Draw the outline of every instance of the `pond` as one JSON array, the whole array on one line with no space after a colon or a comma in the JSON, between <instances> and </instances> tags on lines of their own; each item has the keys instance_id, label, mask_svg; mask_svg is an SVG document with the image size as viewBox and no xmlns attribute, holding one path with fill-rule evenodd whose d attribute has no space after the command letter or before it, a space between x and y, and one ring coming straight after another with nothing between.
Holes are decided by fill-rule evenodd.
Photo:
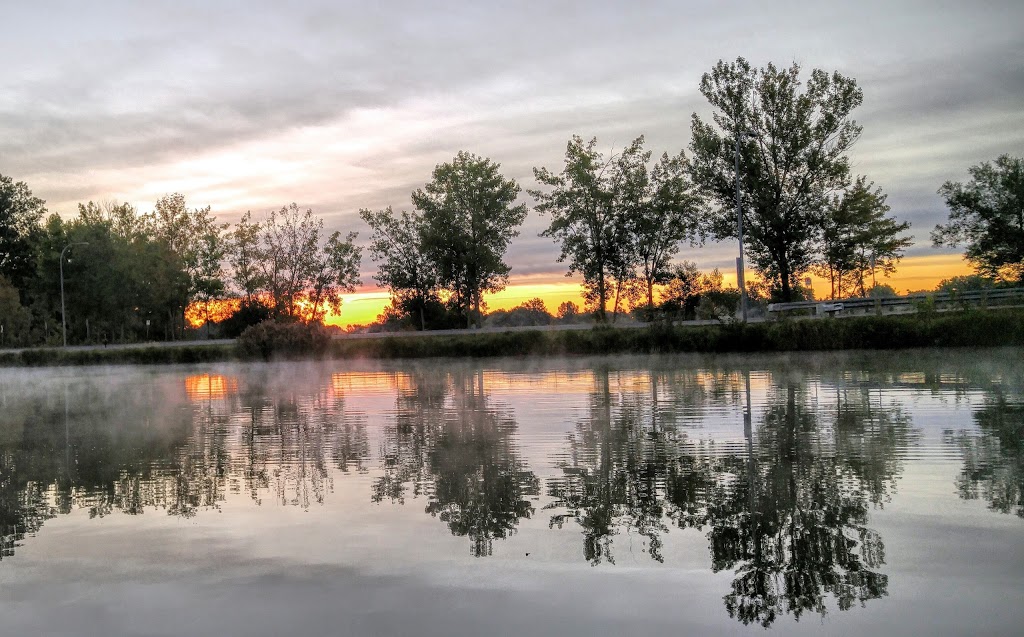
<instances>
[{"instance_id":1,"label":"pond","mask_svg":"<svg viewBox=\"0 0 1024 637\"><path fill-rule=\"evenodd\" d=\"M122 367L0 371L0 633L7 635L574 635L763 633L920 635L1017 634L1024 619L1024 368L1019 349L735 357L636 357L292 363L190 367Z\"/></svg>"}]
</instances>

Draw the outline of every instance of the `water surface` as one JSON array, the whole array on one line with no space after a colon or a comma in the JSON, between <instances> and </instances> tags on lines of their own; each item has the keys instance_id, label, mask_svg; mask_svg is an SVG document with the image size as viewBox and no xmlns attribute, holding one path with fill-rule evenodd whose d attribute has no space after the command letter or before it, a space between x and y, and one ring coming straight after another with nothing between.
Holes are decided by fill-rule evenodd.
<instances>
[{"instance_id":1,"label":"water surface","mask_svg":"<svg viewBox=\"0 0 1024 637\"><path fill-rule=\"evenodd\" d=\"M672 357L244 365L0 371L0 633L66 635L534 635L753 633L1016 634L1024 618L1024 367L1019 350L952 351L761 357Z\"/></svg>"}]
</instances>

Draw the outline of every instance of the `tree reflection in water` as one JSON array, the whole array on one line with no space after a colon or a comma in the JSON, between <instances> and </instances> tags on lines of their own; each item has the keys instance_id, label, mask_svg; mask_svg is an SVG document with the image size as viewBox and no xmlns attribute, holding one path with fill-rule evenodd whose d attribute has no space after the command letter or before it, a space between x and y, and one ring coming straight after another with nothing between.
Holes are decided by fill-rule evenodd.
<instances>
[{"instance_id":1,"label":"tree reflection in water","mask_svg":"<svg viewBox=\"0 0 1024 637\"><path fill-rule=\"evenodd\" d=\"M471 553L477 557L492 555L494 539L502 539L515 532L520 520L533 515L534 507L528 498L539 494L539 481L518 457L514 441L517 425L507 410L495 409L489 402L484 385L484 371L470 373L454 372L448 375L417 373L410 375L398 393L395 425L385 432L382 453L384 474L373 483L372 501L392 500L403 503L410 486L412 497L426 496L425 511L445 522L453 535L470 537Z\"/></svg>"},{"instance_id":2,"label":"tree reflection in water","mask_svg":"<svg viewBox=\"0 0 1024 637\"><path fill-rule=\"evenodd\" d=\"M90 517L102 517L116 511L133 516L160 509L173 516L191 518L204 509L218 509L229 493L247 493L258 504L269 494L280 504L308 507L323 500L333 486L330 463L342 471L364 471L369 447L363 418L345 413L343 397L329 390L327 380L314 373L297 380L250 374L240 386L237 378L202 379L173 377L137 379L119 377L102 380L46 378L42 389L27 391L2 387L3 419L0 428L0 558L10 555L25 536L35 534L47 519L79 509L87 510Z\"/></svg>"},{"instance_id":3,"label":"tree reflection in water","mask_svg":"<svg viewBox=\"0 0 1024 637\"><path fill-rule=\"evenodd\" d=\"M962 499L983 499L991 510L1024 518L1024 399L1018 394L997 386L986 396L984 405L973 414L977 432L957 431L945 431L945 439L949 443L958 445L963 456L963 468L956 482L957 492Z\"/></svg>"},{"instance_id":4,"label":"tree reflection in water","mask_svg":"<svg viewBox=\"0 0 1024 637\"><path fill-rule=\"evenodd\" d=\"M613 539L620 532L645 538L643 551L662 561L662 534L667 531L666 520L682 528L707 529L713 571L732 570L737 574L724 601L730 615L745 623L771 625L782 612L798 618L808 610L824 615L830 596L841 610L887 594L887 577L876 569L885 563L883 539L867 526L869 506L883 504L901 467L899 458L913 435L906 417L897 406L872 405L865 391L838 392L834 415L827 424L801 384L792 381L772 388L756 431L750 422L749 377L731 376L732 391L716 393L720 399L745 394L745 456L732 449L719 453L712 444L690 442L685 431L664 421L657 392L671 393L671 384L651 374L648 395L616 377L619 386L613 393L611 375L606 367L597 372L588 415L569 438L569 453L562 477L548 483L552 527L574 520L583 530L583 556L592 563L614 562Z\"/></svg>"}]
</instances>

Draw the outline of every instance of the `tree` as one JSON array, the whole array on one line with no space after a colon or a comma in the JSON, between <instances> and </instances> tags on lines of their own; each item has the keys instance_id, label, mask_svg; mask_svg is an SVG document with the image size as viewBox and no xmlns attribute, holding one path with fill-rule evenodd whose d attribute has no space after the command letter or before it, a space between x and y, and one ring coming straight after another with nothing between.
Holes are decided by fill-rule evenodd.
<instances>
[{"instance_id":1,"label":"tree","mask_svg":"<svg viewBox=\"0 0 1024 637\"><path fill-rule=\"evenodd\" d=\"M321 248L320 241L324 220L314 217L311 208L301 213L296 203L273 212L263 225L262 236L263 274L274 317L299 320L322 321L328 308L336 312L340 311L341 293L354 291L357 284L361 250L353 244L358 233L349 233L343 242L339 232L333 233Z\"/></svg>"},{"instance_id":2,"label":"tree","mask_svg":"<svg viewBox=\"0 0 1024 637\"><path fill-rule=\"evenodd\" d=\"M426 330L426 313L428 305L440 304L438 293L438 273L434 262L429 259L423 246L424 220L421 214L404 210L396 214L390 206L380 211L360 210L359 215L371 228L373 232L370 238L371 259L379 264L374 278L378 284L389 289L392 297L392 306L397 309L404 308L418 319L420 330Z\"/></svg>"},{"instance_id":3,"label":"tree","mask_svg":"<svg viewBox=\"0 0 1024 637\"><path fill-rule=\"evenodd\" d=\"M903 250L912 243L911 238L899 235L911 227L908 222L899 223L885 215L890 209L880 188L872 190L873 183L868 183L863 175L840 195L834 195L824 208L821 223L821 256L813 269L830 280L832 300L853 293L865 298L870 288L876 286L875 273L880 269L885 277L895 271L895 266L902 257ZM871 287L865 283L870 276Z\"/></svg>"},{"instance_id":4,"label":"tree","mask_svg":"<svg viewBox=\"0 0 1024 637\"><path fill-rule=\"evenodd\" d=\"M41 221L46 211L44 201L33 196L25 182L14 182L12 178L0 174L0 276L4 277L16 288L23 291L28 280L34 275L36 263L35 240L39 234Z\"/></svg>"},{"instance_id":5,"label":"tree","mask_svg":"<svg viewBox=\"0 0 1024 637\"><path fill-rule=\"evenodd\" d=\"M782 301L792 301L794 285L813 261L820 212L827 195L849 183L849 163L845 154L862 130L850 117L851 111L862 103L862 92L852 78L815 69L801 92L800 65L779 69L772 64L756 70L742 57L730 64L720 60L710 73L703 74L700 89L715 111L710 124L694 113L692 117L692 179L719 205L707 222L709 232L719 240L737 237L734 151L739 137L743 217L747 254L760 273L780 289Z\"/></svg>"},{"instance_id":6,"label":"tree","mask_svg":"<svg viewBox=\"0 0 1024 637\"><path fill-rule=\"evenodd\" d=\"M227 257L231 270L231 279L243 296L243 304L252 305L257 302L257 293L267 285L261 263L264 257L260 241L262 227L260 223L251 221L251 211L247 211L227 236Z\"/></svg>"},{"instance_id":7,"label":"tree","mask_svg":"<svg viewBox=\"0 0 1024 637\"><path fill-rule=\"evenodd\" d=\"M29 310L22 305L19 296L19 291L4 277L0 275L0 348L27 344L31 317Z\"/></svg>"},{"instance_id":8,"label":"tree","mask_svg":"<svg viewBox=\"0 0 1024 637\"><path fill-rule=\"evenodd\" d=\"M482 293L503 290L511 268L502 260L511 240L519 234L518 228L525 219L528 210L525 204L513 205L521 189L514 180L504 178L499 172L500 165L461 150L451 162L440 164L433 171L431 181L411 195L413 204L423 217L423 245L426 253L436 266L441 285L448 290L465 315L467 328L471 323L481 324Z\"/></svg>"},{"instance_id":9,"label":"tree","mask_svg":"<svg viewBox=\"0 0 1024 637\"><path fill-rule=\"evenodd\" d=\"M626 196L627 213L626 220L635 250L640 278L643 282L647 308L654 308L654 284L665 282L670 276L670 261L677 253L683 240L693 240L698 232L701 197L694 190L689 177L689 162L683 152L671 158L666 152L648 174L645 164L634 168L637 178L630 183L643 183L642 190L635 196ZM649 153L644 156L645 163Z\"/></svg>"},{"instance_id":10,"label":"tree","mask_svg":"<svg viewBox=\"0 0 1024 637\"><path fill-rule=\"evenodd\" d=\"M186 278L185 292L180 300L181 327L184 331L184 311L193 300L207 303L222 296L225 286L222 262L228 252L224 235L229 224L217 224L209 206L205 208L188 209L183 194L175 193L160 198L156 203L152 218L156 238L164 242L177 257Z\"/></svg>"},{"instance_id":11,"label":"tree","mask_svg":"<svg viewBox=\"0 0 1024 637\"><path fill-rule=\"evenodd\" d=\"M530 326L549 325L553 323L554 318L548 311L542 299L538 298L533 298L509 310L499 310L488 315L487 320L487 325L497 327Z\"/></svg>"},{"instance_id":12,"label":"tree","mask_svg":"<svg viewBox=\"0 0 1024 637\"><path fill-rule=\"evenodd\" d=\"M628 242L630 235L626 227L622 194L628 190L617 188L621 182L619 168L630 161L616 163L616 157L606 158L596 148L596 137L585 144L581 137L574 135L567 144L564 169L556 175L545 168L533 168L536 180L551 190L530 190L529 194L537 201L537 211L551 216L551 224L540 236L551 237L561 244L560 262L569 261L568 277L577 272L583 274L585 299L592 308L599 323L607 322L606 307L612 284L617 277L621 281L625 273L635 262L631 259L632 247ZM642 152L643 138L637 138L622 154L632 157Z\"/></svg>"},{"instance_id":13,"label":"tree","mask_svg":"<svg viewBox=\"0 0 1024 637\"><path fill-rule=\"evenodd\" d=\"M565 301L559 305L556 316L559 321L563 323L576 323L580 315L580 311L578 305L571 301Z\"/></svg>"},{"instance_id":14,"label":"tree","mask_svg":"<svg viewBox=\"0 0 1024 637\"><path fill-rule=\"evenodd\" d=\"M328 309L336 314L340 314L342 301L341 297L342 293L352 293L360 282L359 273L361 258L361 248L353 245L358 233L349 232L343 242L340 232L336 231L330 235L322 248L317 254L314 263L313 277L308 296L309 302L309 320L322 323Z\"/></svg>"},{"instance_id":15,"label":"tree","mask_svg":"<svg viewBox=\"0 0 1024 637\"><path fill-rule=\"evenodd\" d=\"M948 181L938 190L950 211L948 224L936 226L930 237L936 246L966 244L965 255L980 273L991 278L1017 282L1024 281L1024 159L1002 155L993 162L984 162L969 169L972 179L966 184Z\"/></svg>"}]
</instances>

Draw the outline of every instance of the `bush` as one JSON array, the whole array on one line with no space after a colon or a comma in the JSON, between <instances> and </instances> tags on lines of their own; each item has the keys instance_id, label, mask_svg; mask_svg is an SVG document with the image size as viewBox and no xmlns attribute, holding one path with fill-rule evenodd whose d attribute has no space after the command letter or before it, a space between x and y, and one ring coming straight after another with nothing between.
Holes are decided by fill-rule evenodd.
<instances>
[{"instance_id":1,"label":"bush","mask_svg":"<svg viewBox=\"0 0 1024 637\"><path fill-rule=\"evenodd\" d=\"M272 358L321 357L328 349L331 339L330 335L324 327L318 324L296 323L284 323L271 320L259 323L244 330L235 343L240 356L244 358L256 358L267 360Z\"/></svg>"},{"instance_id":2,"label":"bush","mask_svg":"<svg viewBox=\"0 0 1024 637\"><path fill-rule=\"evenodd\" d=\"M270 308L256 300L249 302L243 300L238 309L219 324L224 338L237 338L249 327L257 325L270 319L271 313Z\"/></svg>"}]
</instances>

